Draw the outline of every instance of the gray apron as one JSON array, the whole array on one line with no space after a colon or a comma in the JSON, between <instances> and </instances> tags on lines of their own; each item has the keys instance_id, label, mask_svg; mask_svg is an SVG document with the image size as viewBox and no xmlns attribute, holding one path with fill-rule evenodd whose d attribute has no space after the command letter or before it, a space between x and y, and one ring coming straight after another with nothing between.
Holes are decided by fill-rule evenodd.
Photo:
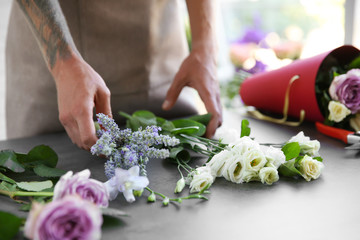
<instances>
[{"instance_id":1,"label":"gray apron","mask_svg":"<svg viewBox=\"0 0 360 240\"><path fill-rule=\"evenodd\" d=\"M114 117L118 116L117 112L121 110L130 113L136 110L145 109L152 111L157 115L169 118L185 116L197 113L195 104L196 95L190 89L185 88L174 108L168 112L162 111L161 106L169 86L184 59L188 53L184 31L184 27L181 20L178 4L176 0L67 0L60 3L75 43L83 58L102 76L111 92L111 104ZM6 110L7 138L14 138L30 136L64 130L59 121L55 83L47 68L41 52L25 18L17 3L14 1L11 12L7 37L6 60Z\"/></svg>"}]
</instances>

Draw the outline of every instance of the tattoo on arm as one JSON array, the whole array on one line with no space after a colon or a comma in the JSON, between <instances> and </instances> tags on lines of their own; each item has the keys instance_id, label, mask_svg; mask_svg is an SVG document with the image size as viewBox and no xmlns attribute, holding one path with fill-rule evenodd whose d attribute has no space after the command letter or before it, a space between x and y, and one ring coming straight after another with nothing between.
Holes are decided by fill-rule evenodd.
<instances>
[{"instance_id":1,"label":"tattoo on arm","mask_svg":"<svg viewBox=\"0 0 360 240\"><path fill-rule=\"evenodd\" d=\"M76 49L69 30L64 16L61 10L61 8L57 0L16 0L25 14L40 45L50 69L53 68L57 60L61 59L65 59L71 56L70 48L76 50Z\"/></svg>"}]
</instances>

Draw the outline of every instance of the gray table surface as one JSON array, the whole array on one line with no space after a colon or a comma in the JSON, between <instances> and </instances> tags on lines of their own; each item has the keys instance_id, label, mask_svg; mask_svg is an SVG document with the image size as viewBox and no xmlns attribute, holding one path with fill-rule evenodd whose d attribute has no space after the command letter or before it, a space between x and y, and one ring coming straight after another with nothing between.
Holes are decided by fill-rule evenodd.
<instances>
[{"instance_id":1,"label":"gray table surface","mask_svg":"<svg viewBox=\"0 0 360 240\"><path fill-rule=\"evenodd\" d=\"M270 142L277 143L285 141L302 130L313 139L318 139L321 143L320 153L324 160L325 168L321 177L317 180L310 182L286 178L281 178L279 182L269 186L256 182L241 184L234 184L219 177L210 189L209 201L193 200L185 201L181 204L171 204L164 208L159 201L155 203L147 203L146 197L139 198L136 202L129 204L120 196L115 200L111 202L110 206L127 212L130 216L123 218L121 226L107 227L102 233L102 239L241 239L360 239L359 231L360 227L360 159L357 151L345 151L343 143L325 136L317 132L312 123L306 123L299 127L288 127L256 120L250 118L251 136L260 142ZM12 149L19 152L26 152L38 144L46 144L52 147L59 155L59 162L58 167L67 170L79 171L87 168L91 170L93 178L104 181L106 180L103 170L104 159L93 156L89 153L79 149L72 144L65 133L4 141L0 142L0 149ZM173 190L179 177L175 166L164 160L153 160L148 165L148 174L151 188L173 197ZM0 210L9 211L21 216L27 215L17 210L20 206L5 196L0 196ZM239 128L240 120L245 117L236 112L227 111L224 124ZM203 160L193 163L201 166Z\"/></svg>"}]
</instances>

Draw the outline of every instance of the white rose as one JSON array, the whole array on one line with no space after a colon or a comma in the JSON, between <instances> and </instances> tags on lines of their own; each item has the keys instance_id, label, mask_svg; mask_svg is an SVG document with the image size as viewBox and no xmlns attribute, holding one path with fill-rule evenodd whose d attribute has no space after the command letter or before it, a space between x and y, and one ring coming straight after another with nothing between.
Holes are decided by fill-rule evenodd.
<instances>
[{"instance_id":1,"label":"white rose","mask_svg":"<svg viewBox=\"0 0 360 240\"><path fill-rule=\"evenodd\" d=\"M285 163L286 159L285 155L284 155L283 151L280 150L282 149L275 148L271 146L269 147L268 147L265 153L265 156L268 162L268 164L276 168L276 169L280 167L281 164Z\"/></svg>"},{"instance_id":2,"label":"white rose","mask_svg":"<svg viewBox=\"0 0 360 240\"><path fill-rule=\"evenodd\" d=\"M260 150L260 144L249 137L247 136L245 136L241 138L232 145L230 145L231 149L231 151L237 154L239 154L241 155L248 151L252 149L256 149Z\"/></svg>"},{"instance_id":3,"label":"white rose","mask_svg":"<svg viewBox=\"0 0 360 240\"><path fill-rule=\"evenodd\" d=\"M209 167L205 166L204 167L200 167L195 170L195 174L192 176L192 180L190 184L190 191L191 193L196 192L198 192L202 190L208 185L213 183L214 179L211 173L211 169Z\"/></svg>"},{"instance_id":4,"label":"white rose","mask_svg":"<svg viewBox=\"0 0 360 240\"><path fill-rule=\"evenodd\" d=\"M236 129L227 127L223 125L216 130L214 137L214 139L221 140L222 143L229 144L236 142L240 137L240 132L237 130Z\"/></svg>"},{"instance_id":5,"label":"white rose","mask_svg":"<svg viewBox=\"0 0 360 240\"><path fill-rule=\"evenodd\" d=\"M244 160L245 169L247 170L251 170L258 171L262 168L264 167L267 162L267 161L263 152L259 149L251 149L243 154Z\"/></svg>"},{"instance_id":6,"label":"white rose","mask_svg":"<svg viewBox=\"0 0 360 240\"><path fill-rule=\"evenodd\" d=\"M335 101L330 101L328 108L330 113L328 117L330 121L340 122L348 116L351 112L345 105L339 102Z\"/></svg>"},{"instance_id":7,"label":"white rose","mask_svg":"<svg viewBox=\"0 0 360 240\"><path fill-rule=\"evenodd\" d=\"M309 156L305 155L303 159L300 162L300 171L303 177L304 177L306 181L310 181L312 179L317 179L320 175L324 166L324 164L323 163L316 160Z\"/></svg>"},{"instance_id":8,"label":"white rose","mask_svg":"<svg viewBox=\"0 0 360 240\"><path fill-rule=\"evenodd\" d=\"M211 172L214 177L220 177L221 175L222 169L227 159L233 156L233 153L228 150L224 150L219 153L213 156L212 158L206 165L210 167L211 168Z\"/></svg>"},{"instance_id":9,"label":"white rose","mask_svg":"<svg viewBox=\"0 0 360 240\"><path fill-rule=\"evenodd\" d=\"M244 173L245 169L245 165L244 158L240 155L235 155L235 154L230 158L228 158L224 166L223 167L221 175L227 180L235 183L239 183L243 182Z\"/></svg>"},{"instance_id":10,"label":"white rose","mask_svg":"<svg viewBox=\"0 0 360 240\"><path fill-rule=\"evenodd\" d=\"M261 181L263 184L267 183L265 184L271 185L273 183L278 181L279 179L279 177L277 169L273 167L265 167L260 170L259 175Z\"/></svg>"},{"instance_id":11,"label":"white rose","mask_svg":"<svg viewBox=\"0 0 360 240\"><path fill-rule=\"evenodd\" d=\"M304 134L302 131L297 134L297 135L292 137L289 141L290 142L298 142L300 146L302 155L303 154L307 154L312 156L314 155L318 155L318 152L320 148L320 142L316 140L310 140L310 138L304 135Z\"/></svg>"},{"instance_id":12,"label":"white rose","mask_svg":"<svg viewBox=\"0 0 360 240\"><path fill-rule=\"evenodd\" d=\"M350 119L350 126L356 131L360 131L360 113L359 113L355 115L355 117Z\"/></svg>"}]
</instances>

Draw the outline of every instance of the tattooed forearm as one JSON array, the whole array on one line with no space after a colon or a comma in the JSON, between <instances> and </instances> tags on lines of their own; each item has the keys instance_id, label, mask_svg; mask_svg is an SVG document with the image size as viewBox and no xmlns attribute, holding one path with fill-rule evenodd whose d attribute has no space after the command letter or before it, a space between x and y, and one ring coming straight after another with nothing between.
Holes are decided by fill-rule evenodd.
<instances>
[{"instance_id":1,"label":"tattooed forearm","mask_svg":"<svg viewBox=\"0 0 360 240\"><path fill-rule=\"evenodd\" d=\"M17 0L17 1L25 14L34 32L50 69L52 69L58 60L65 59L71 56L71 49L76 51L75 47L60 6L57 0Z\"/></svg>"}]
</instances>

